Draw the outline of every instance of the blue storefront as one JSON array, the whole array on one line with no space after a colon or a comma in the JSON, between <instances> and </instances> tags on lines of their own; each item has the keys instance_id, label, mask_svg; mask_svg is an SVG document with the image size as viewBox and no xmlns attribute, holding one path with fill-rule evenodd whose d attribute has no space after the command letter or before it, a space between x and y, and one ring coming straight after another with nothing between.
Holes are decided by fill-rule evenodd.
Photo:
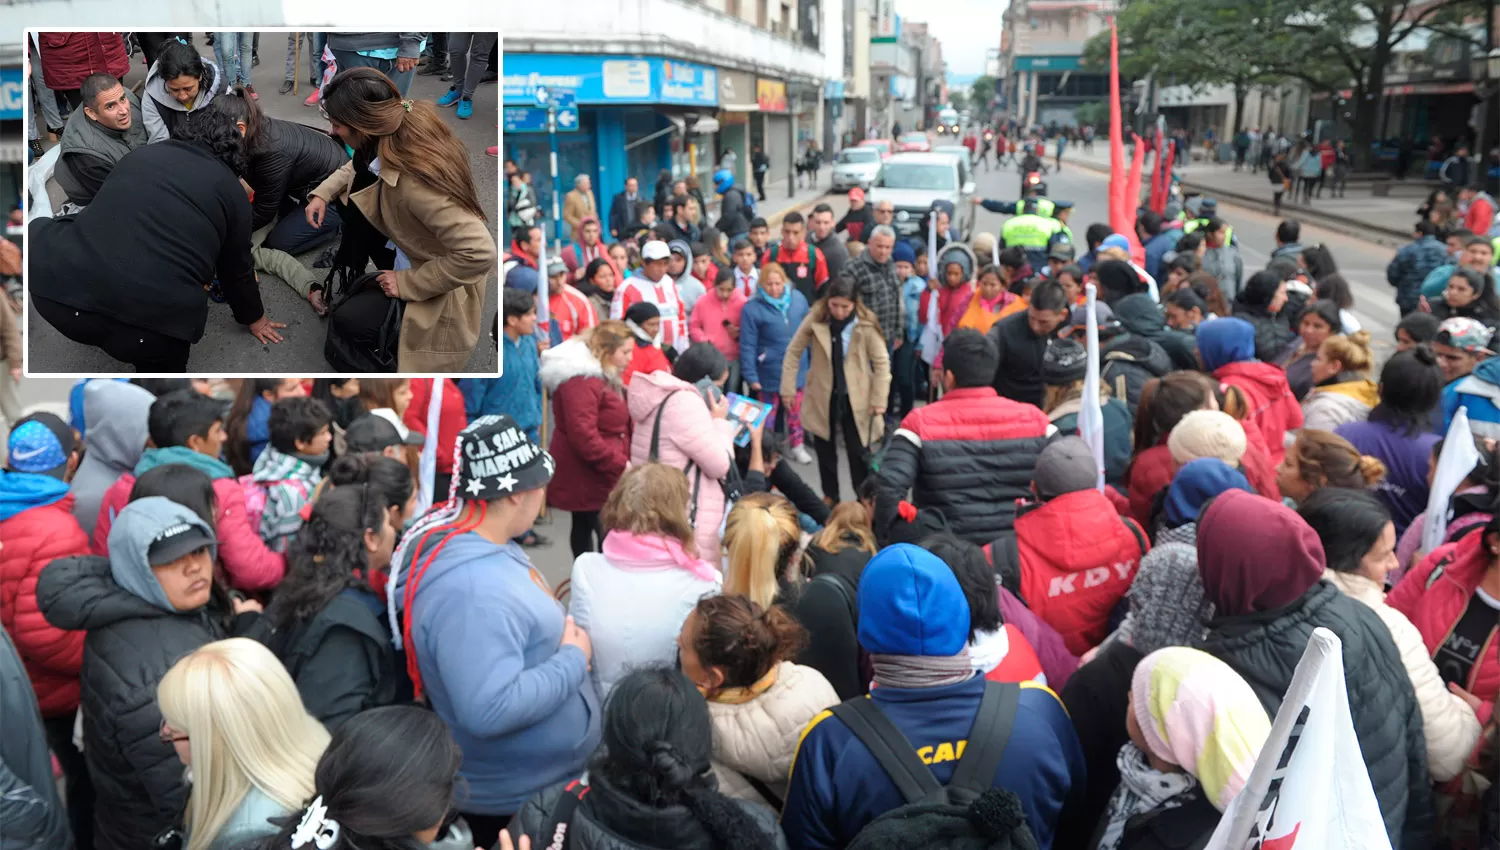
<instances>
[{"instance_id":1,"label":"blue storefront","mask_svg":"<svg viewBox=\"0 0 1500 850\"><path fill-rule=\"evenodd\" d=\"M539 85L551 91L572 90L578 106L578 129L558 134L558 163L560 191L569 192L578 173L591 175L602 218L607 217L609 204L631 175L639 180L641 193L651 199L659 170L671 168L682 150L681 120L692 113L711 115L718 105L717 68L655 56L506 53L503 62L504 153L531 174L542 209L550 219L552 194L547 133L519 131L515 128L538 127L535 93Z\"/></svg>"}]
</instances>

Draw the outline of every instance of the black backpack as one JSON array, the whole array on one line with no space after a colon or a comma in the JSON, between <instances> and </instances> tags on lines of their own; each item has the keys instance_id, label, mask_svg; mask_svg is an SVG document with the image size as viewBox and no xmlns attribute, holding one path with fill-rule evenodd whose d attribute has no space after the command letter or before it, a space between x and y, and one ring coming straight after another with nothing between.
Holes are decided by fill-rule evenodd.
<instances>
[{"instance_id":1,"label":"black backpack","mask_svg":"<svg viewBox=\"0 0 1500 850\"><path fill-rule=\"evenodd\" d=\"M1013 792L993 786L995 773L1003 758L1019 708L1020 686L1015 683L988 682L963 753L947 786L941 785L897 726L869 698L859 697L835 706L831 712L862 742L900 791L906 803L869 822L847 846L847 850L881 850L918 847L969 848L1037 848L1020 802Z\"/></svg>"},{"instance_id":2,"label":"black backpack","mask_svg":"<svg viewBox=\"0 0 1500 850\"><path fill-rule=\"evenodd\" d=\"M341 287L330 310L324 355L335 371L341 373L393 373L397 371L397 353L400 329L404 315L404 302L398 298L389 298L377 283L380 271L358 275ZM331 284L336 278L336 269L328 275Z\"/></svg>"}]
</instances>

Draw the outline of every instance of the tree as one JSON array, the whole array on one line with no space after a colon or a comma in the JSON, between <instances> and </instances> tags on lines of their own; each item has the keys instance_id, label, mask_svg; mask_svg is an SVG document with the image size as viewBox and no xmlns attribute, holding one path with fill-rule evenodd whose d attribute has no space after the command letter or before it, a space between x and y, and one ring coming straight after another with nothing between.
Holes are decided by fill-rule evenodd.
<instances>
[{"instance_id":1,"label":"tree","mask_svg":"<svg viewBox=\"0 0 1500 850\"><path fill-rule=\"evenodd\" d=\"M961 89L950 89L949 98L951 104L955 110L961 111L968 108L968 95Z\"/></svg>"},{"instance_id":2,"label":"tree","mask_svg":"<svg viewBox=\"0 0 1500 850\"><path fill-rule=\"evenodd\" d=\"M1109 120L1109 105L1102 101L1095 101L1078 106L1074 112L1075 118L1080 126L1090 126L1101 127L1107 125Z\"/></svg>"},{"instance_id":3,"label":"tree","mask_svg":"<svg viewBox=\"0 0 1500 850\"><path fill-rule=\"evenodd\" d=\"M994 96L996 79L987 75L983 75L975 79L970 87L969 94L970 100L974 107L983 111L987 114Z\"/></svg>"}]
</instances>

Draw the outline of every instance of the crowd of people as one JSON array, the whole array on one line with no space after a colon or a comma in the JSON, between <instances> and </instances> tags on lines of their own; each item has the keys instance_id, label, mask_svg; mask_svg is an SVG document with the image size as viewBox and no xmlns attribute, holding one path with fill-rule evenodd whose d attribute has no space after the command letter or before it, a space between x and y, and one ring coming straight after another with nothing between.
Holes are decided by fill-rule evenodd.
<instances>
[{"instance_id":1,"label":"crowd of people","mask_svg":"<svg viewBox=\"0 0 1500 850\"><path fill-rule=\"evenodd\" d=\"M783 218L780 243L644 239L636 274L585 215L572 261L527 266L541 233L518 227L503 297L503 377L490 379L85 380L68 421L40 412L14 424L0 490L0 615L10 643L0 657L8 726L0 751L25 803L0 828L47 847L243 850L441 847L732 848L1014 847L1130 849L1203 845L1250 776L1314 628L1339 636L1353 730L1392 847L1494 848L1500 649L1500 370L1480 303L1494 300L1494 273L1464 265L1395 328L1396 353L1379 365L1332 254L1283 221L1267 268L1244 270L1231 227L1205 199L1181 215L1138 214L1136 240L1092 224L1078 253L1035 269L1021 246L957 242L934 208L939 254L894 238L877 208L853 251L827 210ZM1079 436L1088 366L1086 284L1097 286L1103 458ZM568 514L571 572L554 582L531 562L543 507ZM1450 427L1461 406L1471 429Z\"/></svg>"},{"instance_id":2,"label":"crowd of people","mask_svg":"<svg viewBox=\"0 0 1500 850\"><path fill-rule=\"evenodd\" d=\"M285 323L272 320L263 306L259 272L271 273L291 287L317 316L329 318L325 355L340 372L463 372L480 339L487 279L496 269L496 241L479 199L467 149L439 112L452 106L461 120L473 114L472 96L496 33L289 33L286 93L292 89L299 36L305 36L313 89L305 105L317 107L326 127L268 116L250 80L256 33L210 33L216 58L203 55L187 33L134 33L147 58L144 83L126 87L130 62L120 33L54 33L41 36L32 82L64 85L73 111L54 128L61 139L48 167L66 199L55 218L47 197L34 199L43 213L29 224L31 294L38 315L71 341L96 348L142 372L185 372L192 346L203 339L212 302L225 302L260 343L279 344ZM449 91L434 102L406 96L423 50L434 54L424 72L458 68ZM298 257L325 247L324 256L310 267ZM127 254L140 261L121 265L114 259Z\"/></svg>"}]
</instances>

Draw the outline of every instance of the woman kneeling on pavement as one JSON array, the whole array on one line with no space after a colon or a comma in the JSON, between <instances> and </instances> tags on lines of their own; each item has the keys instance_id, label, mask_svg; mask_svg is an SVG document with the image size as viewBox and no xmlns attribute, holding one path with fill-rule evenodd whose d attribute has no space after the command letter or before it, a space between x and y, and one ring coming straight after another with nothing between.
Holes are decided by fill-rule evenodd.
<instances>
[{"instance_id":1,"label":"woman kneeling on pavement","mask_svg":"<svg viewBox=\"0 0 1500 850\"><path fill-rule=\"evenodd\" d=\"M278 343L282 338L262 305L250 249L252 218L243 179L247 166L243 140L228 113L210 107L185 124L172 139L138 149L118 163L89 206L74 216L38 219L29 226L30 282L33 302L40 316L74 342L95 347L143 372L186 372L192 345L203 338L208 319L211 287L228 301L235 319L262 343Z\"/></svg>"},{"instance_id":2,"label":"woman kneeling on pavement","mask_svg":"<svg viewBox=\"0 0 1500 850\"><path fill-rule=\"evenodd\" d=\"M495 271L496 247L478 199L466 151L429 101L404 100L388 77L371 68L352 68L337 75L325 88L322 103L334 135L355 151L355 156L314 189L305 211L308 226L321 229L329 202L339 201L344 221L343 239L328 281L353 281L373 258L379 270L379 293L366 289L358 308L334 315L352 341L368 338L379 326L391 297L405 303L397 354L398 372L461 372L480 338L486 282Z\"/></svg>"},{"instance_id":3,"label":"woman kneeling on pavement","mask_svg":"<svg viewBox=\"0 0 1500 850\"><path fill-rule=\"evenodd\" d=\"M244 138L248 164L245 178L252 190L253 239L252 250L257 270L273 274L309 301L321 316L328 311L320 288L314 289L319 277L294 256L311 250L336 235L341 222L337 212L329 210L319 227L309 227L303 210L312 189L349 160L341 145L326 133L300 123L267 117L256 102L239 89L237 95L220 98L217 107L229 113Z\"/></svg>"}]
</instances>

